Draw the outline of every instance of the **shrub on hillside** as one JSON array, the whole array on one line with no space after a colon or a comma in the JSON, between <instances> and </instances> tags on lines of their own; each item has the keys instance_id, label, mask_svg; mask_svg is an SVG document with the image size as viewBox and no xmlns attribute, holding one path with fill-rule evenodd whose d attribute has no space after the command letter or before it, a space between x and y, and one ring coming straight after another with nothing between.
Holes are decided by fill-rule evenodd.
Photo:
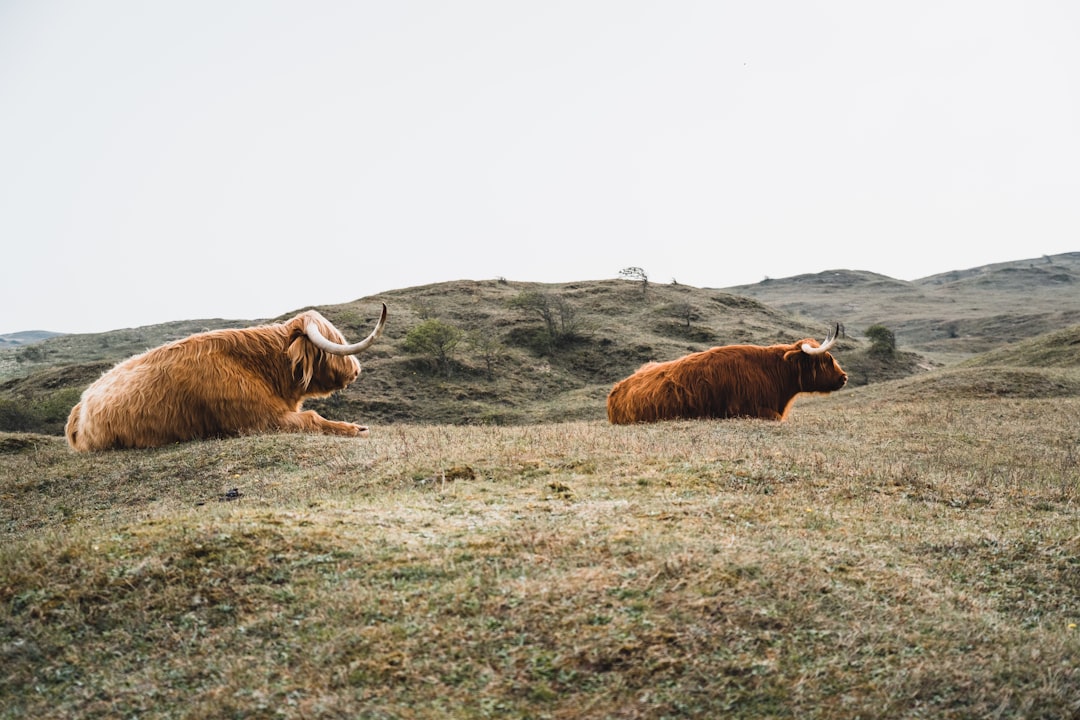
<instances>
[{"instance_id":1,"label":"shrub on hillside","mask_svg":"<svg viewBox=\"0 0 1080 720\"><path fill-rule=\"evenodd\" d=\"M408 352L424 356L430 360L436 369L447 375L451 375L453 356L465 333L461 329L437 319L429 319L412 328L407 334L403 347Z\"/></svg>"},{"instance_id":2,"label":"shrub on hillside","mask_svg":"<svg viewBox=\"0 0 1080 720\"><path fill-rule=\"evenodd\" d=\"M871 343L870 353L885 357L890 357L894 355L896 350L896 345L895 334L891 330L884 326L876 323L864 332Z\"/></svg>"}]
</instances>

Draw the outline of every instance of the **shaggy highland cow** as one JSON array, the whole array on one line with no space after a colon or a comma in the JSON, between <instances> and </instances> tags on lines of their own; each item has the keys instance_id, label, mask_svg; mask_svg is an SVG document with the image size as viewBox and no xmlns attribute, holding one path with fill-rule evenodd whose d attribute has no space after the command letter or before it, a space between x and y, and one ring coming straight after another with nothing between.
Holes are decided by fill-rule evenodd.
<instances>
[{"instance_id":1,"label":"shaggy highland cow","mask_svg":"<svg viewBox=\"0 0 1080 720\"><path fill-rule=\"evenodd\" d=\"M361 366L354 356L368 348L383 332L387 311L385 303L375 329L363 341L347 346L341 333L317 311L310 310L282 323L243 329L229 329L200 333L159 347L119 363L86 389L70 414L65 430L70 446L79 451L153 447L189 440L263 432L305 432L349 436L367 435L367 427L325 419L315 412L300 410L305 398L329 396L358 378Z\"/></svg>"},{"instance_id":2,"label":"shaggy highland cow","mask_svg":"<svg viewBox=\"0 0 1080 720\"><path fill-rule=\"evenodd\" d=\"M826 393L843 388L848 377L828 351L836 342L838 327L820 345L811 338L788 345L761 346L743 345L717 347L663 363L648 363L627 378L615 384L607 399L608 418L613 425L678 419L749 417L783 421L798 393Z\"/></svg>"}]
</instances>

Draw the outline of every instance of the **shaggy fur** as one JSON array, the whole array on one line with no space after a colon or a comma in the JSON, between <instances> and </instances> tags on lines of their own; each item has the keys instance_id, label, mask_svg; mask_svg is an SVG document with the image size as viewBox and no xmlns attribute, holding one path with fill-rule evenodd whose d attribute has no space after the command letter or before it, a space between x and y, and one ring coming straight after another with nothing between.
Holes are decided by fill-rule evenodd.
<instances>
[{"instance_id":1,"label":"shaggy fur","mask_svg":"<svg viewBox=\"0 0 1080 720\"><path fill-rule=\"evenodd\" d=\"M67 420L66 433L69 444L77 451L153 447L189 440L261 432L308 432L347 436L366 436L367 428L356 424L326 420L314 411L300 411L305 397L325 397L357 380L361 367L355 357L331 355L313 346L304 332L308 322L314 321L326 338L344 344L342 333L313 309L283 323L243 329L227 329L198 334L157 348L119 363L86 389Z\"/></svg>"},{"instance_id":2,"label":"shaggy fur","mask_svg":"<svg viewBox=\"0 0 1080 720\"><path fill-rule=\"evenodd\" d=\"M809 355L800 350L803 343L819 348L816 340L808 339L790 345L758 346L744 345L717 347L668 362L646 364L629 377L615 384L607 399L608 419L614 425L677 419L748 417L784 420L796 395L803 392L828 392L841 389L848 378L831 354Z\"/></svg>"}]
</instances>

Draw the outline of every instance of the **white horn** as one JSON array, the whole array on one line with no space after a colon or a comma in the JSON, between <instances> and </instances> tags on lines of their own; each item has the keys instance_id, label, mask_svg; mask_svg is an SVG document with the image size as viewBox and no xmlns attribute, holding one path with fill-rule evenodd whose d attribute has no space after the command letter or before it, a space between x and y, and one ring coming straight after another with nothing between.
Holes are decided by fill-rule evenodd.
<instances>
[{"instance_id":1,"label":"white horn","mask_svg":"<svg viewBox=\"0 0 1080 720\"><path fill-rule=\"evenodd\" d=\"M331 354L338 355L353 355L358 354L368 348L382 333L385 325L387 314L387 306L383 303L380 317L374 330L362 341L349 345L340 344L329 340L323 336L314 322L309 322L306 328L306 335L315 346Z\"/></svg>"},{"instance_id":2,"label":"white horn","mask_svg":"<svg viewBox=\"0 0 1080 720\"><path fill-rule=\"evenodd\" d=\"M833 330L830 330L825 339L820 346L815 348L808 343L804 343L800 349L805 353L811 355L821 354L826 352L836 343L839 332L839 324L837 324Z\"/></svg>"}]
</instances>

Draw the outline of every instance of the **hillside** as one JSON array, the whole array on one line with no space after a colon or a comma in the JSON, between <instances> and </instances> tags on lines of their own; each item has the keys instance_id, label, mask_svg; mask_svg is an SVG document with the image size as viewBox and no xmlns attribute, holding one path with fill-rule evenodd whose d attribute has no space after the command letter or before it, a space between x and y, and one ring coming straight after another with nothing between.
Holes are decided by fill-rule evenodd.
<instances>
[{"instance_id":1,"label":"hillside","mask_svg":"<svg viewBox=\"0 0 1080 720\"><path fill-rule=\"evenodd\" d=\"M397 290L345 304L317 308L350 338L360 338L370 330L380 301L389 306L388 327L382 339L362 358L363 372L358 383L328 399L307 404L326 416L376 424L399 422L470 424L512 424L605 418L605 398L612 384L647 361L669 359L718 344L741 343L770 344L826 335L827 323L811 323L744 297L682 285L648 285L622 280L551 284L466 280ZM176 323L91 335L65 335L8 355L8 379L0 382L0 429L60 433L68 411L86 386L114 362L197 329L252 324L219 320ZM888 364L867 355L863 341L842 339L835 350L855 386L915 372L917 358L903 354ZM429 358L408 353L403 347L410 329L431 318L454 326L467 333L447 368L436 368ZM540 297L552 303L554 321L562 337L551 343L539 312L511 306L521 296Z\"/></svg>"},{"instance_id":2,"label":"hillside","mask_svg":"<svg viewBox=\"0 0 1080 720\"><path fill-rule=\"evenodd\" d=\"M1080 707L1080 579L1079 399L865 397L896 383L882 383L807 401L783 424L746 420L618 426L592 421L508 427L398 424L374 429L369 439L275 435L179 444L154 450L75 454L58 437L0 434L0 720L88 718L632 718L857 720L861 718L1068 718Z\"/></svg>"},{"instance_id":3,"label":"hillside","mask_svg":"<svg viewBox=\"0 0 1080 720\"><path fill-rule=\"evenodd\" d=\"M613 383L647 361L669 359L715 345L734 343L768 344L824 335L831 322L843 322L847 332L835 352L855 388L962 363L994 350L985 362L1023 367L1040 361L1025 348L1000 355L996 351L1014 341L1050 335L1052 342L1035 341L1040 354L1070 356L1068 335L1052 335L1080 322L1080 252L944 273L910 283L863 271L836 270L720 290L616 280L548 284L465 280L405 288L343 304L318 308L352 339L368 333L380 301L390 306L387 334L362 360L365 372L354 386L326 400L308 403L326 416L374 424L394 423L511 424L603 419L605 396ZM267 320L190 320L96 334L56 336L15 350L0 350L0 430L58 433L82 390L113 363L154 346L207 329L239 327L289 318L290 314ZM444 368L405 349L405 337L417 324L434 319L460 329L465 336ZM862 333L876 323L895 332L898 352L890 357L872 353ZM513 307L525 295L547 302L549 328L536 307ZM1053 378L1041 393L1069 390Z\"/></svg>"},{"instance_id":4,"label":"hillside","mask_svg":"<svg viewBox=\"0 0 1080 720\"><path fill-rule=\"evenodd\" d=\"M1013 366L1080 369L1080 325L1075 325L1032 338L1022 340L978 355L963 363L967 367Z\"/></svg>"},{"instance_id":5,"label":"hillside","mask_svg":"<svg viewBox=\"0 0 1080 720\"><path fill-rule=\"evenodd\" d=\"M62 334L55 332L36 330L34 331L25 331L0 335L0 350L24 347L40 342L43 340Z\"/></svg>"},{"instance_id":6,"label":"hillside","mask_svg":"<svg viewBox=\"0 0 1080 720\"><path fill-rule=\"evenodd\" d=\"M1080 252L1076 252L955 271L908 282L862 271L837 270L766 281L757 284L725 288L726 292L752 297L772 307L821 321L837 319L856 335L874 324L883 324L895 332L898 346L930 356L944 363L952 363L1021 338L1031 337L1080 323Z\"/></svg>"},{"instance_id":7,"label":"hillside","mask_svg":"<svg viewBox=\"0 0 1080 720\"><path fill-rule=\"evenodd\" d=\"M121 452L74 453L56 433L82 388L119 358L203 327L248 321L201 321L54 339L0 355L10 372L0 381L0 421L25 423L0 434L0 720L133 717L354 718L807 718L1072 718L1080 706L1080 324L1023 339L926 373L905 346L893 357L848 334L835 351L855 387L798 401L789 421L688 421L617 427L601 420L609 384L643 362L718 343L786 341L825 333L824 323L723 291L611 281L548 285L462 281L407 289L320 309L352 340L369 331L381 301L389 305L389 329L367 356L359 383L318 406L326 415L372 424L368 439L272 433ZM409 330L433 318L473 333L446 370L404 350ZM539 315L513 305L524 297L548 298L560 339L552 342ZM860 277L854 282L899 292L887 278Z\"/></svg>"}]
</instances>

